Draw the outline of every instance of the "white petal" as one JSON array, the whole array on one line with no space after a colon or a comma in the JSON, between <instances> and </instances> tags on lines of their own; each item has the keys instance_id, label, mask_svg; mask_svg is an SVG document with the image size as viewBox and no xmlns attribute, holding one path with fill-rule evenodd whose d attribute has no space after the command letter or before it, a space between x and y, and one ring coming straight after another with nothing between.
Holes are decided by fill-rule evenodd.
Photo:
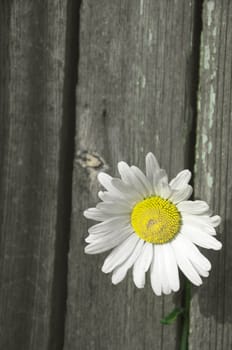
<instances>
[{"instance_id":1,"label":"white petal","mask_svg":"<svg viewBox=\"0 0 232 350\"><path fill-rule=\"evenodd\" d=\"M188 213L193 214L203 214L209 210L209 207L207 203L203 201L198 200L194 201L190 201L190 200L188 201L183 201L179 203L178 203L177 207L179 210L179 211Z\"/></svg>"},{"instance_id":2,"label":"white petal","mask_svg":"<svg viewBox=\"0 0 232 350\"><path fill-rule=\"evenodd\" d=\"M191 172L188 170L186 169L178 173L176 177L170 181L170 185L172 189L181 189L185 187L189 182L191 178Z\"/></svg>"},{"instance_id":3,"label":"white petal","mask_svg":"<svg viewBox=\"0 0 232 350\"><path fill-rule=\"evenodd\" d=\"M105 221L92 226L88 229L89 234L97 234L105 232L105 233L110 232L114 230L119 230L130 223L130 217L127 215L123 216L117 216L109 219Z\"/></svg>"},{"instance_id":4,"label":"white petal","mask_svg":"<svg viewBox=\"0 0 232 350\"><path fill-rule=\"evenodd\" d=\"M105 202L115 202L119 201L129 205L131 205L131 200L127 197L126 196L121 194L118 191L116 195L115 191L114 193L105 191L99 191L98 195L101 200Z\"/></svg>"},{"instance_id":5,"label":"white petal","mask_svg":"<svg viewBox=\"0 0 232 350\"><path fill-rule=\"evenodd\" d=\"M211 223L210 219L211 218L207 216L195 215L186 214L182 212L182 221L183 227L187 226L186 230L190 227L191 230L193 228L211 235L216 235L216 233L215 229Z\"/></svg>"},{"instance_id":6,"label":"white petal","mask_svg":"<svg viewBox=\"0 0 232 350\"><path fill-rule=\"evenodd\" d=\"M122 161L118 163L118 170L123 182L128 183L126 184L130 184L130 168L128 164L126 162Z\"/></svg>"},{"instance_id":7,"label":"white petal","mask_svg":"<svg viewBox=\"0 0 232 350\"><path fill-rule=\"evenodd\" d=\"M89 235L85 238L85 242L87 243L91 243L95 240L97 239L93 237L96 237L96 235Z\"/></svg>"},{"instance_id":8,"label":"white petal","mask_svg":"<svg viewBox=\"0 0 232 350\"><path fill-rule=\"evenodd\" d=\"M133 267L133 278L135 285L139 288L143 288L145 284L145 274L146 272L149 268L151 264L153 256L153 245L150 243L146 242L143 247L143 249L140 255L136 261Z\"/></svg>"},{"instance_id":9,"label":"white petal","mask_svg":"<svg viewBox=\"0 0 232 350\"><path fill-rule=\"evenodd\" d=\"M123 241L133 233L133 230L130 234L129 231L130 230L122 230L124 231L116 232L111 232L104 235L87 235L89 236L85 238L85 242L87 243L91 243L91 247L88 247L86 253L88 253L90 249L91 250L92 250L94 243L97 247L97 249L101 249L100 245L109 246L113 245L112 248L107 249L107 250L111 249L115 247Z\"/></svg>"},{"instance_id":10,"label":"white petal","mask_svg":"<svg viewBox=\"0 0 232 350\"><path fill-rule=\"evenodd\" d=\"M186 256L192 263L195 268L196 265L200 265L204 270L209 271L211 268L211 264L209 260L205 257L193 243L181 233L178 235L178 239L182 246L183 252L186 252Z\"/></svg>"},{"instance_id":11,"label":"white petal","mask_svg":"<svg viewBox=\"0 0 232 350\"><path fill-rule=\"evenodd\" d=\"M109 191L110 195L112 195L116 198L123 199L125 196L127 200L135 197L137 191L131 186L133 185L122 183L121 179L113 178L107 174L102 172L98 174L98 179L101 184ZM102 192L101 194L101 198L103 196Z\"/></svg>"},{"instance_id":12,"label":"white petal","mask_svg":"<svg viewBox=\"0 0 232 350\"><path fill-rule=\"evenodd\" d=\"M165 199L169 198L171 194L171 190L169 186L167 176L163 176L163 177L159 179L158 183L156 184L155 189L156 194Z\"/></svg>"},{"instance_id":13,"label":"white petal","mask_svg":"<svg viewBox=\"0 0 232 350\"><path fill-rule=\"evenodd\" d=\"M156 194L157 192L157 187L160 181L162 181L166 183L168 183L168 177L166 171L164 169L160 169L160 171L153 175L153 187L155 191Z\"/></svg>"},{"instance_id":14,"label":"white petal","mask_svg":"<svg viewBox=\"0 0 232 350\"><path fill-rule=\"evenodd\" d=\"M151 183L153 183L153 179L154 175L155 175L160 171L160 167L156 158L151 152L149 152L146 157L146 174Z\"/></svg>"},{"instance_id":15,"label":"white petal","mask_svg":"<svg viewBox=\"0 0 232 350\"><path fill-rule=\"evenodd\" d=\"M160 296L162 293L162 288L160 276L160 272L159 263L160 265L159 256L159 245L154 245L153 248L154 253L153 254L153 258L151 266L150 275L151 285L153 290L156 295Z\"/></svg>"},{"instance_id":16,"label":"white petal","mask_svg":"<svg viewBox=\"0 0 232 350\"><path fill-rule=\"evenodd\" d=\"M207 277L209 276L209 272L208 271L203 269L202 266L196 263L195 262L194 267L199 274L199 275L203 277Z\"/></svg>"},{"instance_id":17,"label":"white petal","mask_svg":"<svg viewBox=\"0 0 232 350\"><path fill-rule=\"evenodd\" d=\"M113 271L112 278L112 282L113 284L117 284L121 282L125 277L127 273L127 272L133 265L137 259L143 247L144 243L144 241L140 239L137 243L137 244L134 250L127 260L126 260L119 266Z\"/></svg>"},{"instance_id":18,"label":"white petal","mask_svg":"<svg viewBox=\"0 0 232 350\"><path fill-rule=\"evenodd\" d=\"M133 205L129 205L128 203L117 200L118 201L112 202L101 202L96 205L96 208L90 208L84 211L83 214L86 218L97 221L105 221L113 217L118 216L123 216L130 215Z\"/></svg>"},{"instance_id":19,"label":"white petal","mask_svg":"<svg viewBox=\"0 0 232 350\"><path fill-rule=\"evenodd\" d=\"M125 198L132 203L135 201L139 201L139 200L143 199L143 195L133 187L132 186L125 183L120 179L113 179L112 182L112 184L114 187L119 193L121 198Z\"/></svg>"},{"instance_id":20,"label":"white petal","mask_svg":"<svg viewBox=\"0 0 232 350\"><path fill-rule=\"evenodd\" d=\"M137 178L135 175L133 170L129 167L127 163L123 162L119 162L118 165L118 169L123 181L126 184L131 186L136 193L140 194L141 198L142 199L145 195L145 193L144 188L142 184Z\"/></svg>"},{"instance_id":21,"label":"white petal","mask_svg":"<svg viewBox=\"0 0 232 350\"><path fill-rule=\"evenodd\" d=\"M109 219L109 215L108 215L105 213L103 213L99 210L95 208L90 208L86 210L83 213L84 216L89 219L97 221L103 221Z\"/></svg>"},{"instance_id":22,"label":"white petal","mask_svg":"<svg viewBox=\"0 0 232 350\"><path fill-rule=\"evenodd\" d=\"M149 180L139 168L135 166L132 166L131 168L133 171L138 180L141 182L144 188L144 191L146 195L150 195L153 194L153 189L152 182L149 181Z\"/></svg>"},{"instance_id":23,"label":"white petal","mask_svg":"<svg viewBox=\"0 0 232 350\"><path fill-rule=\"evenodd\" d=\"M135 169L137 168L135 167L130 167L130 180L131 184L137 191L138 192L144 197L145 197L149 194L148 191L144 185L140 180L138 177L138 173Z\"/></svg>"},{"instance_id":24,"label":"white petal","mask_svg":"<svg viewBox=\"0 0 232 350\"><path fill-rule=\"evenodd\" d=\"M168 277L166 268L165 259L165 252L164 254L165 249L165 245L156 245L156 247L159 247L159 267L162 290L164 294L170 294L171 292L171 286L170 286Z\"/></svg>"},{"instance_id":25,"label":"white petal","mask_svg":"<svg viewBox=\"0 0 232 350\"><path fill-rule=\"evenodd\" d=\"M100 172L98 175L98 180L101 184L104 187L109 191L111 191L113 188L111 183L112 179L113 178L109 175L103 172Z\"/></svg>"},{"instance_id":26,"label":"white petal","mask_svg":"<svg viewBox=\"0 0 232 350\"><path fill-rule=\"evenodd\" d=\"M185 251L183 246L180 241L179 238L180 234L177 237L170 242L174 250L175 255L177 263L179 267L184 274L193 284L198 286L202 284L202 281L198 273L194 268L189 260L185 255L189 253Z\"/></svg>"},{"instance_id":27,"label":"white petal","mask_svg":"<svg viewBox=\"0 0 232 350\"><path fill-rule=\"evenodd\" d=\"M194 244L183 236L183 234L179 233L178 238L179 242L181 242L182 250L183 254L185 251L185 255L187 259L189 259L193 266L200 276L207 277L208 277L209 273L208 271L211 269L211 264L208 259L204 256Z\"/></svg>"},{"instance_id":28,"label":"white petal","mask_svg":"<svg viewBox=\"0 0 232 350\"><path fill-rule=\"evenodd\" d=\"M103 196L105 191L99 191L98 194L99 199L102 199L102 195Z\"/></svg>"},{"instance_id":29,"label":"white petal","mask_svg":"<svg viewBox=\"0 0 232 350\"><path fill-rule=\"evenodd\" d=\"M117 234L114 232L112 232L106 235L107 236L102 236L96 239L95 239L91 237L91 235L87 238L90 242L92 238L92 242L88 245L85 248L85 253L90 254L96 254L104 252L113 248L117 246L121 243L126 239L132 235L127 231L122 231Z\"/></svg>"},{"instance_id":30,"label":"white petal","mask_svg":"<svg viewBox=\"0 0 232 350\"><path fill-rule=\"evenodd\" d=\"M125 234L125 239L131 234L135 232L131 226L132 225L126 225L128 226L125 226L119 230L118 230L114 228L111 230L113 231L105 232L104 231L97 234L89 234L89 236L84 240L88 243L97 242L101 240L110 240L112 236L112 239L117 239L118 236L121 235Z\"/></svg>"},{"instance_id":31,"label":"white petal","mask_svg":"<svg viewBox=\"0 0 232 350\"><path fill-rule=\"evenodd\" d=\"M163 245L164 260L165 262L166 272L170 287L175 292L179 290L180 285L179 278L179 274L176 260L175 255L173 251L173 249L170 243L167 243Z\"/></svg>"},{"instance_id":32,"label":"white petal","mask_svg":"<svg viewBox=\"0 0 232 350\"><path fill-rule=\"evenodd\" d=\"M215 215L215 216L210 217L210 220L213 227L216 227L220 225L221 221L221 217L219 215Z\"/></svg>"},{"instance_id":33,"label":"white petal","mask_svg":"<svg viewBox=\"0 0 232 350\"><path fill-rule=\"evenodd\" d=\"M184 236L191 240L194 243L204 248L209 249L219 250L222 248L222 244L214 237L202 231L200 231L195 228L190 226L184 225L181 230L183 232Z\"/></svg>"},{"instance_id":34,"label":"white petal","mask_svg":"<svg viewBox=\"0 0 232 350\"><path fill-rule=\"evenodd\" d=\"M102 202L97 204L96 206L97 210L98 208L101 212L111 214L116 214L120 215L130 214L132 208L126 203L116 201L114 202Z\"/></svg>"},{"instance_id":35,"label":"white petal","mask_svg":"<svg viewBox=\"0 0 232 350\"><path fill-rule=\"evenodd\" d=\"M102 271L105 273L108 273L112 271L118 266L121 264L130 256L134 249L137 243L140 239L136 234L133 234L113 250L106 258L102 267Z\"/></svg>"},{"instance_id":36,"label":"white petal","mask_svg":"<svg viewBox=\"0 0 232 350\"><path fill-rule=\"evenodd\" d=\"M180 203L178 202L184 201L190 197L192 193L192 187L189 185L187 185L187 186L181 189L175 190L173 190L171 195L170 196L170 200L175 204Z\"/></svg>"}]
</instances>

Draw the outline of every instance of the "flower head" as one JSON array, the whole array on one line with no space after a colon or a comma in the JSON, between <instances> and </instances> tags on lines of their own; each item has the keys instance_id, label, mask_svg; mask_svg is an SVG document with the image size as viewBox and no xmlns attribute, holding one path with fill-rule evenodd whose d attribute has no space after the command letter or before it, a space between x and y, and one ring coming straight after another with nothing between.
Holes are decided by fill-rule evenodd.
<instances>
[{"instance_id":1,"label":"flower head","mask_svg":"<svg viewBox=\"0 0 232 350\"><path fill-rule=\"evenodd\" d=\"M135 285L139 288L143 288L145 284L145 274L150 268L150 280L155 295L168 294L172 291L178 291L180 286L178 267L193 284L198 285L202 284L201 276L207 277L211 268L210 262L199 250L196 245L208 249L220 250L222 244L214 237L216 233L215 229L220 223L220 216L211 216L208 204L201 200L192 201L188 200L192 193L192 187L188 184L192 175L189 170L183 170L175 178L169 182L166 172L160 167L153 153L148 153L146 157L146 175L136 166L129 166L124 162L118 162L118 168L121 178L113 178L105 173L100 173L97 178L107 191L99 191L99 197L102 201L94 208L90 208L84 212L84 217L101 222L89 228L89 236L85 239L88 244L85 248L85 252L89 254L96 254L112 249L111 253L107 256L102 267L104 273L112 272L112 283L117 284L124 279L129 269L133 267L133 278Z\"/></svg>"}]
</instances>

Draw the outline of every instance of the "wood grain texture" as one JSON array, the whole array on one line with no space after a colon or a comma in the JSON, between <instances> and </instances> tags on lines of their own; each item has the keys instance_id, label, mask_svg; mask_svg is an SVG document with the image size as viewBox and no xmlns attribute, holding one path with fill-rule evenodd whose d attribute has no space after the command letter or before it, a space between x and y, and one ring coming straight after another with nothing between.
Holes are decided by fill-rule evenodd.
<instances>
[{"instance_id":1,"label":"wood grain texture","mask_svg":"<svg viewBox=\"0 0 232 350\"><path fill-rule=\"evenodd\" d=\"M0 88L0 122L1 126L0 145L1 152L0 183L1 242L0 247L0 348L10 350L61 349L63 341L63 330L65 299L65 280L66 274L63 254L67 235L64 216L66 212L65 206L67 197L63 196L62 183L67 162L63 158L63 152L66 148L66 122L63 122L66 93L64 93L64 78L66 50L66 0L45 1L13 0L0 2L1 49L0 54L1 83ZM55 278L59 269L59 280Z\"/></svg>"},{"instance_id":2,"label":"wood grain texture","mask_svg":"<svg viewBox=\"0 0 232 350\"><path fill-rule=\"evenodd\" d=\"M69 258L68 299L64 349L104 350L179 349L179 337L177 324L167 327L160 326L160 318L172 310L174 303L179 301L180 293L175 296L165 297L155 297L151 289L149 279L144 290L138 290L133 284L130 275L119 285L113 287L109 276L103 274L100 269L105 255L97 256L86 256L83 252L88 224L82 215L83 210L96 204L98 187L96 176L100 170L106 170L116 176L116 163L121 160L143 167L145 154L152 150L172 177L189 162L189 139L191 131L194 106L192 87L195 61L193 42L195 7L194 1L143 1L83 0L80 21L80 57L78 73L77 102L76 149L74 166L72 224Z\"/></svg>"},{"instance_id":3,"label":"wood grain texture","mask_svg":"<svg viewBox=\"0 0 232 350\"><path fill-rule=\"evenodd\" d=\"M232 287L232 242L231 238L232 184L232 107L231 88L232 68L231 64L232 52L232 1L214 0L212 1L204 1L203 10L203 29L201 43L200 86L199 91L197 136L195 182L195 196L209 201L214 211L222 216L222 223L219 229L219 238L223 243L223 248L221 252L212 252L208 254L213 266L210 276L201 288L197 290L192 301L190 339L190 349L211 349L226 350L232 348L232 305L231 301Z\"/></svg>"}]
</instances>

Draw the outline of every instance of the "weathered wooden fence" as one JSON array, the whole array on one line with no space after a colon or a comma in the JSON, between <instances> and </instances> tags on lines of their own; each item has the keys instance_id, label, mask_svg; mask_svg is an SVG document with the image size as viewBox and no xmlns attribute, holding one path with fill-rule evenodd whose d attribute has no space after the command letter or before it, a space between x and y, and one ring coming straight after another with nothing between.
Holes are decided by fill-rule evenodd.
<instances>
[{"instance_id":1,"label":"weathered wooden fence","mask_svg":"<svg viewBox=\"0 0 232 350\"><path fill-rule=\"evenodd\" d=\"M0 0L0 220L1 225L0 256L0 349L7 350L122 350L179 349L181 326L181 319L171 326L162 326L159 319L177 304L181 304L182 291L172 296L155 297L148 283L144 290L137 290L129 277L116 287L111 284L110 278L100 272L103 256L86 256L83 252L87 223L82 214L84 209L95 204L98 187L96 176L99 170L110 170L111 174L116 174L116 163L122 159L143 167L145 154L152 150L171 176L186 166L194 171L195 197L205 198L223 219L219 236L225 245L219 254L209 254L213 264L211 275L199 289L193 289L189 343L189 350L208 349L227 350L232 348L232 234L231 230L232 190L232 85L232 1L228 0L81 0L37 0Z\"/></svg>"}]
</instances>

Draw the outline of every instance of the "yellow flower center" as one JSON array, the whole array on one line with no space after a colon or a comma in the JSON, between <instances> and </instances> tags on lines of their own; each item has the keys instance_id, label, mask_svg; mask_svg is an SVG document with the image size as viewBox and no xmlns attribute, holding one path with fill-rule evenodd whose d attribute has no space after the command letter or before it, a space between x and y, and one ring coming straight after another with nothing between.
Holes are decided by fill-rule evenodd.
<instances>
[{"instance_id":1,"label":"yellow flower center","mask_svg":"<svg viewBox=\"0 0 232 350\"><path fill-rule=\"evenodd\" d=\"M181 217L180 213L175 205L171 201L162 198L158 196L154 196L143 200L143 201L137 203L134 207L131 214L131 224L134 229L136 234L142 239L148 242L156 244L162 244L172 240L176 236L180 229L181 223Z\"/></svg>"}]
</instances>

